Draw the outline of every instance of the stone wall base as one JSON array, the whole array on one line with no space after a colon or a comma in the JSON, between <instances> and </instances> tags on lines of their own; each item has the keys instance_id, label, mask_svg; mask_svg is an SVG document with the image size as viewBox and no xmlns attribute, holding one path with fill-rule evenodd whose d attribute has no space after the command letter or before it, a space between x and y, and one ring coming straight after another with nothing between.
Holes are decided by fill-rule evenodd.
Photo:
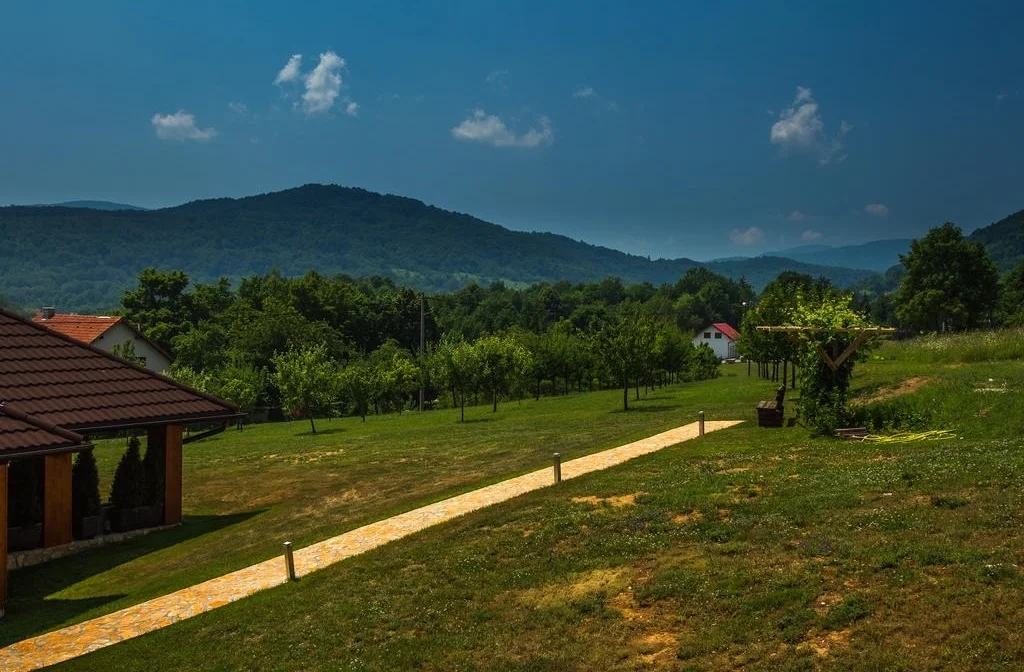
<instances>
[{"instance_id":1,"label":"stone wall base","mask_svg":"<svg viewBox=\"0 0 1024 672\"><path fill-rule=\"evenodd\" d=\"M130 539L146 535L152 532L165 530L177 527L177 525L167 525L124 532L101 535L91 539L74 541L68 544L47 548L39 548L25 551L10 553L7 559L7 567L8 571L44 563L62 557L109 544L121 542Z\"/></svg>"}]
</instances>

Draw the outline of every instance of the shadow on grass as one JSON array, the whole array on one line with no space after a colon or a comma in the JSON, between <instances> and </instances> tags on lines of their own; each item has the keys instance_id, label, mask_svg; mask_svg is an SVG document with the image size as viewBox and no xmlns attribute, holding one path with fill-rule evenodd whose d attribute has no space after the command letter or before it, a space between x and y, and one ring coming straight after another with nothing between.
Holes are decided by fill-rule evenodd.
<instances>
[{"instance_id":1,"label":"shadow on grass","mask_svg":"<svg viewBox=\"0 0 1024 672\"><path fill-rule=\"evenodd\" d=\"M625 411L620 407L616 409L609 411L609 413L660 413L674 411L684 407L680 404L647 404L642 400L639 402L631 402L629 410Z\"/></svg>"},{"instance_id":2,"label":"shadow on grass","mask_svg":"<svg viewBox=\"0 0 1024 672\"><path fill-rule=\"evenodd\" d=\"M316 437L330 435L344 432L346 430L342 428L324 428L322 429L318 427L317 432L307 431L299 433L296 436L311 437Z\"/></svg>"},{"instance_id":3,"label":"shadow on grass","mask_svg":"<svg viewBox=\"0 0 1024 672\"><path fill-rule=\"evenodd\" d=\"M495 422L497 418L492 415L492 416L467 419L458 423L460 424L475 424L482 423Z\"/></svg>"},{"instance_id":4,"label":"shadow on grass","mask_svg":"<svg viewBox=\"0 0 1024 672\"><path fill-rule=\"evenodd\" d=\"M263 512L262 509L242 513L227 515L186 516L183 524L177 527L94 549L42 564L13 571L9 575L9 593L5 616L0 623L0 647L46 632L101 606L123 598L125 594L115 594L77 599L45 599L50 595L57 593L77 583L148 554L244 521Z\"/></svg>"}]
</instances>

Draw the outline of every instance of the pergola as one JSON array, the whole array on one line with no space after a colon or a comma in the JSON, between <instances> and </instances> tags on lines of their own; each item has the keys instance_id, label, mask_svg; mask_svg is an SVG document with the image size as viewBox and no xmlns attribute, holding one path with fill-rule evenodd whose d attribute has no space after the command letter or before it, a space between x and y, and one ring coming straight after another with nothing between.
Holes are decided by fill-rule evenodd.
<instances>
[{"instance_id":1,"label":"pergola","mask_svg":"<svg viewBox=\"0 0 1024 672\"><path fill-rule=\"evenodd\" d=\"M72 542L71 473L72 453L93 448L86 438L91 433L125 430L145 430L149 445L162 447L165 457L164 525L182 521L182 457L184 425L208 422L222 427L241 416L233 405L167 378L0 308L0 564L0 616L5 608L7 593L8 472L10 460L43 456L43 547L56 547Z\"/></svg>"},{"instance_id":2,"label":"pergola","mask_svg":"<svg viewBox=\"0 0 1024 672\"><path fill-rule=\"evenodd\" d=\"M758 330L774 333L784 333L799 346L801 334L813 334L825 332L840 333L854 336L854 340L849 343L842 353L833 358L821 345L817 345L817 352L824 362L832 371L836 371L866 342L875 336L896 333L896 328L874 327L861 327L831 328L804 326L757 326Z\"/></svg>"}]
</instances>

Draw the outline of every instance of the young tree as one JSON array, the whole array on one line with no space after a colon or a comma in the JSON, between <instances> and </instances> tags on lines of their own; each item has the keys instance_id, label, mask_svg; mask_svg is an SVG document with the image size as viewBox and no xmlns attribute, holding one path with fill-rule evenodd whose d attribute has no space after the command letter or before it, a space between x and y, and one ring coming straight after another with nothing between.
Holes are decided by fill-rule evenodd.
<instances>
[{"instance_id":1,"label":"young tree","mask_svg":"<svg viewBox=\"0 0 1024 672\"><path fill-rule=\"evenodd\" d=\"M376 373L372 364L363 358L351 363L338 372L338 387L343 396L352 403L356 411L365 423L368 406L375 393L376 387Z\"/></svg>"},{"instance_id":2,"label":"young tree","mask_svg":"<svg viewBox=\"0 0 1024 672\"><path fill-rule=\"evenodd\" d=\"M895 296L897 317L904 326L918 330L939 331L972 329L981 326L990 315L998 300L999 278L997 269L981 245L965 238L961 230L951 222L933 229L921 239L913 241L909 253L900 258L907 271Z\"/></svg>"},{"instance_id":3,"label":"young tree","mask_svg":"<svg viewBox=\"0 0 1024 672\"><path fill-rule=\"evenodd\" d=\"M166 349L170 350L174 338L188 329L191 312L191 298L187 291L189 280L187 275L181 271L160 271L154 268L144 268L138 276L139 284L136 289L126 291L121 299L125 319L131 323L139 326L143 334L154 340Z\"/></svg>"},{"instance_id":4,"label":"young tree","mask_svg":"<svg viewBox=\"0 0 1024 672\"><path fill-rule=\"evenodd\" d=\"M236 405L241 412L248 414L252 412L265 392L267 384L267 374L264 369L260 369L244 364L232 363L221 370L215 377L220 382L217 386L217 395L226 400Z\"/></svg>"},{"instance_id":5,"label":"young tree","mask_svg":"<svg viewBox=\"0 0 1024 672\"><path fill-rule=\"evenodd\" d=\"M280 391L282 402L287 408L307 416L310 422L311 430L315 435L316 431L314 415L330 413L332 402L335 398L337 378L335 366L327 355L326 347L322 344L297 350L293 349L275 356L272 360L275 368L273 379Z\"/></svg>"},{"instance_id":6,"label":"young tree","mask_svg":"<svg viewBox=\"0 0 1024 672\"><path fill-rule=\"evenodd\" d=\"M1005 324L1016 327L1024 326L1024 260L1002 278L1001 285L1001 306Z\"/></svg>"},{"instance_id":7,"label":"young tree","mask_svg":"<svg viewBox=\"0 0 1024 672\"><path fill-rule=\"evenodd\" d=\"M650 317L639 311L633 311L616 322L606 326L599 334L598 343L598 351L612 374L623 385L623 410L628 412L628 399L630 380L638 381L640 376L645 372L649 354L653 350L655 337L655 325Z\"/></svg>"},{"instance_id":8,"label":"young tree","mask_svg":"<svg viewBox=\"0 0 1024 672\"><path fill-rule=\"evenodd\" d=\"M492 400L492 412L496 412L499 398L510 393L529 372L530 362L530 353L511 336L494 336L481 337L473 346L479 366L479 381L483 390L489 394Z\"/></svg>"}]
</instances>

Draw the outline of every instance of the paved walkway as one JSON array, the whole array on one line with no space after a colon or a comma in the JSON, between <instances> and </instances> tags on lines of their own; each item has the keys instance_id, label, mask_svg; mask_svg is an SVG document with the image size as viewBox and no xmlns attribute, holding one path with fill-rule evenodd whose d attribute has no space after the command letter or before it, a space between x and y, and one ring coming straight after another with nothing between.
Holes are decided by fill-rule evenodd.
<instances>
[{"instance_id":1,"label":"paved walkway","mask_svg":"<svg viewBox=\"0 0 1024 672\"><path fill-rule=\"evenodd\" d=\"M0 650L0 671L21 672L55 664L119 642L139 636L241 599L258 591L285 584L284 562L281 556L131 607L75 625L19 642ZM300 577L335 563L456 517L552 484L552 471L549 467L410 511L354 530L298 550L294 554L296 573ZM698 432L696 422L645 439L562 463L562 479L569 479L619 464L626 461L696 437ZM707 421L705 431L709 432L734 426L741 421Z\"/></svg>"}]
</instances>

